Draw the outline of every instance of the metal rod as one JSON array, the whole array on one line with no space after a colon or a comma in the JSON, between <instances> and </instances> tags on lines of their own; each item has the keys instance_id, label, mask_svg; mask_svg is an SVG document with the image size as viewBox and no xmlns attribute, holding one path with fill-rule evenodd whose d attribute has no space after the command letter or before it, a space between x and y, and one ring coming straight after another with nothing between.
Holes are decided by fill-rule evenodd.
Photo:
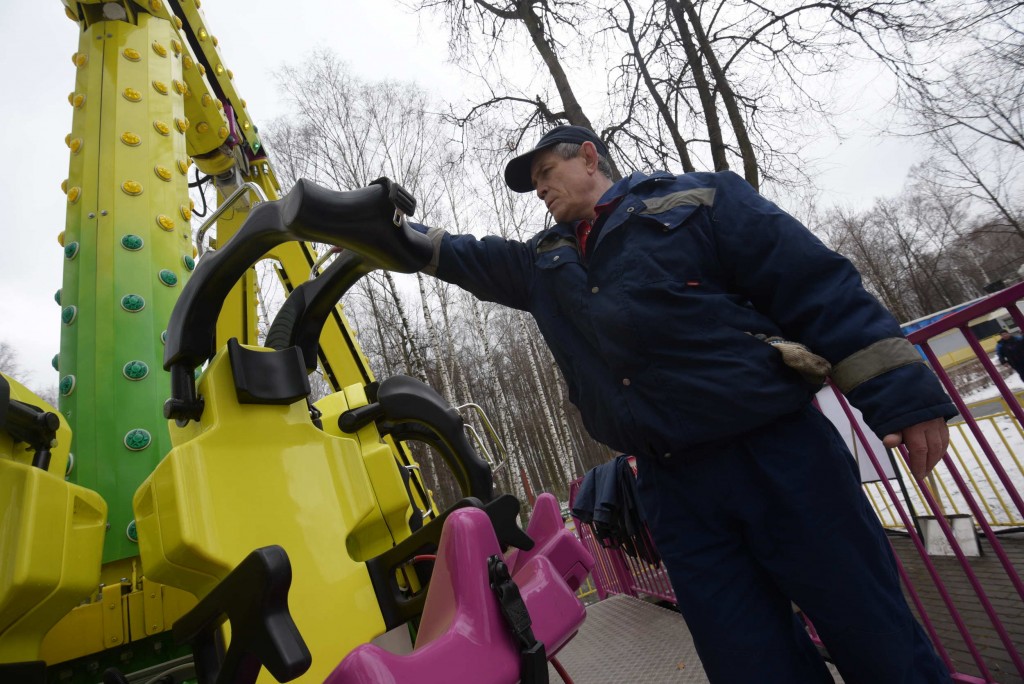
<instances>
[{"instance_id":1,"label":"metal rod","mask_svg":"<svg viewBox=\"0 0 1024 684\"><path fill-rule=\"evenodd\" d=\"M211 228L214 222L236 202L245 194L247 190L252 190L257 196L261 202L266 202L267 198L261 187L252 182L245 182L238 188L215 209L213 213L200 227L196 237L197 249L197 257L201 257L205 251L204 244L206 232Z\"/></svg>"},{"instance_id":2,"label":"metal rod","mask_svg":"<svg viewBox=\"0 0 1024 684\"><path fill-rule=\"evenodd\" d=\"M458 412L466 408L470 408L476 411L481 420L483 426L490 436L497 449L500 453L502 460L496 464L491 459L487 450L483 446L479 436L473 428L467 422L466 427L471 430L487 457L488 461L492 461L492 468L496 472L506 464L508 460L508 454L504 445L498 436L482 407L474 403L467 403L455 408Z\"/></svg>"}]
</instances>

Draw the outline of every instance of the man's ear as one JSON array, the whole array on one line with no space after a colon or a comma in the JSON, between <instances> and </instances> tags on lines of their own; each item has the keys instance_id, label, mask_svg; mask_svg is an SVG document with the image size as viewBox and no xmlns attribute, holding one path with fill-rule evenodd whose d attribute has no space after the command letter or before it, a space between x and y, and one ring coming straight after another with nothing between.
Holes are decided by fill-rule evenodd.
<instances>
[{"instance_id":1,"label":"man's ear","mask_svg":"<svg viewBox=\"0 0 1024 684\"><path fill-rule=\"evenodd\" d=\"M587 170L589 171L596 172L597 170L599 154L596 149L596 146L591 142L585 141L581 144L580 153L584 158Z\"/></svg>"}]
</instances>

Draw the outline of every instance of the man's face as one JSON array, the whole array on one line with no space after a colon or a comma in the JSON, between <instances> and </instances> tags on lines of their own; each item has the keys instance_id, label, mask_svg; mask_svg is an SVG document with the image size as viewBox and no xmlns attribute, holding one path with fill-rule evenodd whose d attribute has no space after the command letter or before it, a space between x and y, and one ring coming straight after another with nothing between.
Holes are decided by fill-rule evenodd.
<instances>
[{"instance_id":1,"label":"man's face","mask_svg":"<svg viewBox=\"0 0 1024 684\"><path fill-rule=\"evenodd\" d=\"M563 222L594 218L593 182L592 174L588 172L585 157L581 154L567 160L550 150L544 150L534 156L531 166L531 178L538 197L544 201L549 211L557 222Z\"/></svg>"}]
</instances>

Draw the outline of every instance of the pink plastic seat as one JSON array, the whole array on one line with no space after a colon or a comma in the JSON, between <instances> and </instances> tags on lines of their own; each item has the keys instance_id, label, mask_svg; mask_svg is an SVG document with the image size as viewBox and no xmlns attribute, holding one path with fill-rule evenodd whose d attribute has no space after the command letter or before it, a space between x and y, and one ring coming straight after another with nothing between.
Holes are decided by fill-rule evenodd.
<instances>
[{"instance_id":1,"label":"pink plastic seat","mask_svg":"<svg viewBox=\"0 0 1024 684\"><path fill-rule=\"evenodd\" d=\"M533 512L526 531L535 543L533 549L526 551L515 549L509 554L506 561L513 577L535 557L542 556L548 558L572 590L577 590L586 579L595 563L593 556L572 532L566 529L557 500L551 493L543 493L536 500Z\"/></svg>"},{"instance_id":2,"label":"pink plastic seat","mask_svg":"<svg viewBox=\"0 0 1024 684\"><path fill-rule=\"evenodd\" d=\"M359 646L346 657L325 681L331 684L398 684L408 682L420 684L442 684L457 681L471 681L478 684L513 684L520 679L519 647L501 614L497 599L489 586L488 557L502 553L489 518L478 508L456 510L445 522L415 648L409 655L396 655L370 643ZM513 576L532 619L532 630L537 640L544 643L548 657L554 654L575 634L585 617L584 608L551 560L538 552L528 559L519 559Z\"/></svg>"}]
</instances>

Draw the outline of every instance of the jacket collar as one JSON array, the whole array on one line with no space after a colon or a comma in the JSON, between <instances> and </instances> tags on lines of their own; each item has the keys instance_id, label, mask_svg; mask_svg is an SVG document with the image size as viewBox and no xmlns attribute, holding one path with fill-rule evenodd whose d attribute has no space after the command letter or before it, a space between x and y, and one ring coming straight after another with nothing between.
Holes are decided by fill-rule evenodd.
<instances>
[{"instance_id":1,"label":"jacket collar","mask_svg":"<svg viewBox=\"0 0 1024 684\"><path fill-rule=\"evenodd\" d=\"M620 199L642 185L651 181L666 179L674 179L676 175L665 171L658 171L651 174L646 174L639 172L634 172L616 182L602 195L596 204L605 204ZM552 232L562 237L575 239L577 221L570 222L560 222L542 232L541 235L546 237L547 233Z\"/></svg>"}]
</instances>

